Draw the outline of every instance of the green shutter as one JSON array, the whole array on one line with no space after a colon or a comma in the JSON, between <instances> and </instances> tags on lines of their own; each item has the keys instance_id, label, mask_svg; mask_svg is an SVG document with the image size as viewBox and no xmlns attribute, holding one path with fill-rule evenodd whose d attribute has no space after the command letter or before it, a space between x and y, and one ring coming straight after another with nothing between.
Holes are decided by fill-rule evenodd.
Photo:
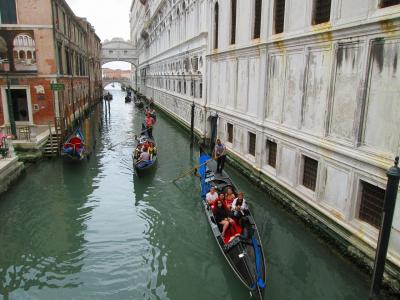
<instances>
[{"instance_id":1,"label":"green shutter","mask_svg":"<svg viewBox=\"0 0 400 300\"><path fill-rule=\"evenodd\" d=\"M16 24L17 22L16 11L15 0L0 0L0 5L1 23L4 24Z\"/></svg>"}]
</instances>

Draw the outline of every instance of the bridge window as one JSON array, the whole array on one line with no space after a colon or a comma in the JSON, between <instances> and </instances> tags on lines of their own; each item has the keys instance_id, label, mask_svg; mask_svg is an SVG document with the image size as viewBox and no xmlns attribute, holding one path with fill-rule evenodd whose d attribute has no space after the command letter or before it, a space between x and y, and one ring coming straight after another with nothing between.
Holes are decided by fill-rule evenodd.
<instances>
[{"instance_id":1,"label":"bridge window","mask_svg":"<svg viewBox=\"0 0 400 300\"><path fill-rule=\"evenodd\" d=\"M199 88L199 98L202 98L202 93L203 85L204 84L200 83Z\"/></svg>"},{"instance_id":2,"label":"bridge window","mask_svg":"<svg viewBox=\"0 0 400 300\"><path fill-rule=\"evenodd\" d=\"M267 152L267 162L271 167L276 168L277 149L277 143L270 140L267 140L266 144Z\"/></svg>"},{"instance_id":3,"label":"bridge window","mask_svg":"<svg viewBox=\"0 0 400 300\"><path fill-rule=\"evenodd\" d=\"M184 80L184 92L185 96L187 92L186 81L187 80Z\"/></svg>"}]
</instances>

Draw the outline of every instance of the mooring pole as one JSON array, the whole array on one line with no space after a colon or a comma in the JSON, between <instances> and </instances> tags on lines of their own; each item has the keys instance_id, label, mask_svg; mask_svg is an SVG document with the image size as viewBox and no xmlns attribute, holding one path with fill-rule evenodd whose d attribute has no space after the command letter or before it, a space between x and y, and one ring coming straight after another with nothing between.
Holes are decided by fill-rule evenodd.
<instances>
[{"instance_id":1,"label":"mooring pole","mask_svg":"<svg viewBox=\"0 0 400 300\"><path fill-rule=\"evenodd\" d=\"M381 225L377 247L374 266L371 289L370 292L370 299L374 300L378 300L380 292L383 276L390 235L398 190L400 177L400 168L398 167L399 157L396 157L394 165L387 172L388 181L385 194Z\"/></svg>"},{"instance_id":2,"label":"mooring pole","mask_svg":"<svg viewBox=\"0 0 400 300\"><path fill-rule=\"evenodd\" d=\"M191 146L193 145L194 139L194 119L195 109L195 105L194 100L191 106Z\"/></svg>"},{"instance_id":3,"label":"mooring pole","mask_svg":"<svg viewBox=\"0 0 400 300\"><path fill-rule=\"evenodd\" d=\"M6 73L6 79L7 89L6 93L7 101L8 114L10 125L12 137L14 139L18 138L17 137L16 126L14 114L12 97L11 93L10 80L8 76L8 70Z\"/></svg>"}]
</instances>

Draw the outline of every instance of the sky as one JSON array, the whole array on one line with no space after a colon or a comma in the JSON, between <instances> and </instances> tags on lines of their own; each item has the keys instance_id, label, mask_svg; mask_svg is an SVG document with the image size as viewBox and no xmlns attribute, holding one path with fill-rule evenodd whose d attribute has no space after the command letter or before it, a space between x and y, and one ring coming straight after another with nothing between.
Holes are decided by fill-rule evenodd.
<instances>
[{"instance_id":1,"label":"sky","mask_svg":"<svg viewBox=\"0 0 400 300\"><path fill-rule=\"evenodd\" d=\"M86 18L94 27L97 34L101 39L102 41L116 37L120 37L128 40L130 35L129 16L129 12L132 0L65 0L77 16ZM125 69L130 69L130 64L125 62L114 62L103 65L104 67Z\"/></svg>"}]
</instances>

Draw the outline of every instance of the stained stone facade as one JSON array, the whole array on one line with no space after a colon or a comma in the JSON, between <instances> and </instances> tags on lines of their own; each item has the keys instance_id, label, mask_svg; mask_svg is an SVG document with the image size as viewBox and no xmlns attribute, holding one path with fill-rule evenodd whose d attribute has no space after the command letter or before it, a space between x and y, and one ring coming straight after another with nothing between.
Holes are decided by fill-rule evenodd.
<instances>
[{"instance_id":1,"label":"stained stone facade","mask_svg":"<svg viewBox=\"0 0 400 300\"><path fill-rule=\"evenodd\" d=\"M257 176L267 178L299 200L303 208L323 225L333 230L344 244L354 247L372 260L377 241L382 213L382 201L386 184L386 171L400 151L400 104L400 69L397 65L400 58L400 1L370 0L307 0L303 1L291 0L191 0L147 1L145 5L134 0L131 12L132 40L136 42L139 53L140 90L186 124L190 124L190 106L193 101L196 105L196 131L203 136L210 137L209 116L218 114L218 134L226 143L233 158L243 161ZM398 197L390 243L387 269L399 286L400 247L400 197Z\"/></svg>"}]
</instances>

